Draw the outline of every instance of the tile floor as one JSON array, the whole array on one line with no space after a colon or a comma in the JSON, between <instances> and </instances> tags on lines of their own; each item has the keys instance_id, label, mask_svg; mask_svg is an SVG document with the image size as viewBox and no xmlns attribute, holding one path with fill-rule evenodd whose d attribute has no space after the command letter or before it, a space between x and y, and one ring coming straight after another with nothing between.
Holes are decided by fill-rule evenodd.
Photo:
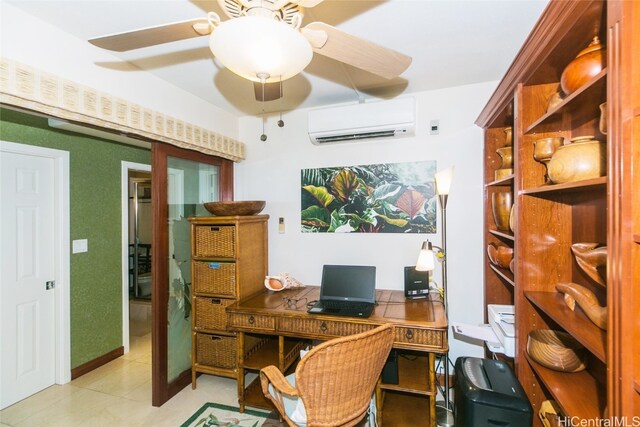
<instances>
[{"instance_id":1,"label":"tile floor","mask_svg":"<svg viewBox=\"0 0 640 427\"><path fill-rule=\"evenodd\" d=\"M213 402L237 406L236 384L235 380L205 375L199 377L196 391L188 386L161 407L157 408L151 405L151 335L144 325L131 322L130 352L115 360L64 385L54 385L1 411L0 412L0 427L42 426L40 425L65 427L98 426L157 426L178 427L206 402Z\"/></svg>"}]
</instances>

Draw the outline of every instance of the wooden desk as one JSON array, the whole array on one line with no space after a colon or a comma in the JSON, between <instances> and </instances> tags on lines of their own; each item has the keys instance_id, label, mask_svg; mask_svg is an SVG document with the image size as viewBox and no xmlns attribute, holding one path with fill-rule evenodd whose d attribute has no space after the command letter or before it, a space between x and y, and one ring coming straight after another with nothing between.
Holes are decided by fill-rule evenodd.
<instances>
[{"instance_id":1,"label":"wooden desk","mask_svg":"<svg viewBox=\"0 0 640 427\"><path fill-rule=\"evenodd\" d=\"M277 292L265 291L253 297L239 301L227 307L228 329L238 332L238 393L240 410L244 410L245 404L252 406L262 406L265 402L258 384L252 384L245 390L245 370L257 370L269 364L274 364L284 371L296 361L301 344L292 338L302 338L322 340L359 333L387 323L396 324L394 348L424 352L424 358L419 360L422 366L411 367L405 381L401 372L400 384L380 384L376 391L380 408L383 401L383 390L396 390L429 396L430 425L435 426L435 402L436 396L435 373L435 354L448 352L447 325L443 306L439 301L419 300L405 300L403 291L376 290L376 306L371 316L367 318L344 317L312 314L307 313L307 303L319 299L319 287L310 286L305 288L294 289ZM278 336L277 341L262 344L254 351L245 352L245 334L261 334ZM416 372L424 378L421 385L416 386ZM399 364L400 371L410 361Z\"/></svg>"}]
</instances>

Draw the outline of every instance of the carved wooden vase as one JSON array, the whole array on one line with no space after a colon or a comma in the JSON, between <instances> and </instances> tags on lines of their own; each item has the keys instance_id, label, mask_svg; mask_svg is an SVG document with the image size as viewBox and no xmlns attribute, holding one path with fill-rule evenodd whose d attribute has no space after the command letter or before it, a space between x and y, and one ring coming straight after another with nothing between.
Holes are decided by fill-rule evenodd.
<instances>
[{"instance_id":1,"label":"carved wooden vase","mask_svg":"<svg viewBox=\"0 0 640 427\"><path fill-rule=\"evenodd\" d=\"M497 149L496 152L501 158L502 162L500 168L495 171L495 179L497 180L505 178L513 173L513 146L506 146Z\"/></svg>"},{"instance_id":2,"label":"carved wooden vase","mask_svg":"<svg viewBox=\"0 0 640 427\"><path fill-rule=\"evenodd\" d=\"M606 65L606 49L602 46L597 35L588 46L580 52L574 60L570 62L564 70L561 76L561 86L564 93L569 95L578 89L594 77L604 69Z\"/></svg>"},{"instance_id":3,"label":"carved wooden vase","mask_svg":"<svg viewBox=\"0 0 640 427\"><path fill-rule=\"evenodd\" d=\"M544 138L534 141L534 152L533 156L535 160L539 162L544 164L545 168L545 184L550 182L548 175L548 164L552 157L555 152L562 146L564 139L563 137L547 137L549 138Z\"/></svg>"},{"instance_id":4,"label":"carved wooden vase","mask_svg":"<svg viewBox=\"0 0 640 427\"><path fill-rule=\"evenodd\" d=\"M510 231L509 223L509 219L513 202L513 195L509 192L496 192L492 194L492 210L495 223L498 230L508 232Z\"/></svg>"}]
</instances>

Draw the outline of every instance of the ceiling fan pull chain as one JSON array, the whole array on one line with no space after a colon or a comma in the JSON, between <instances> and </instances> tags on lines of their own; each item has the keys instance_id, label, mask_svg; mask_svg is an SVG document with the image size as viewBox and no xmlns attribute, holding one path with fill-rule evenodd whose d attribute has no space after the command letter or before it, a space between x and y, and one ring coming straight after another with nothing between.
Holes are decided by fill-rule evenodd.
<instances>
[{"instance_id":1,"label":"ceiling fan pull chain","mask_svg":"<svg viewBox=\"0 0 640 427\"><path fill-rule=\"evenodd\" d=\"M219 15L214 12L210 12L207 14L209 25L210 23L211 27L215 29L218 25L219 26L221 21Z\"/></svg>"},{"instance_id":2,"label":"ceiling fan pull chain","mask_svg":"<svg viewBox=\"0 0 640 427\"><path fill-rule=\"evenodd\" d=\"M262 109L262 134L260 138L263 142L267 140L267 136L265 133L265 121L264 112L265 92L264 94L266 79L268 78L268 74L261 73L257 75L259 77L261 81L262 93L262 99L261 103Z\"/></svg>"},{"instance_id":3,"label":"ceiling fan pull chain","mask_svg":"<svg viewBox=\"0 0 640 427\"><path fill-rule=\"evenodd\" d=\"M278 127L284 127L284 122L282 119L282 99L283 93L282 78L280 75L280 79L279 86L280 92L279 103L280 117L279 121L277 123Z\"/></svg>"}]
</instances>

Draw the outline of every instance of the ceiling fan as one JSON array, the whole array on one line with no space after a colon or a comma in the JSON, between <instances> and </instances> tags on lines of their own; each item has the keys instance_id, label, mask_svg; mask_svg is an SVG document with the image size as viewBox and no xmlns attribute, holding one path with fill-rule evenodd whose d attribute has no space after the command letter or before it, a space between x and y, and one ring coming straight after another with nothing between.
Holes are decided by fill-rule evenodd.
<instances>
[{"instance_id":1,"label":"ceiling fan","mask_svg":"<svg viewBox=\"0 0 640 427\"><path fill-rule=\"evenodd\" d=\"M282 94L282 82L302 71L311 60L313 53L325 56L387 79L396 77L406 70L412 61L411 57L358 37L351 35L323 22L313 22L301 28L305 8L314 7L324 0L216 0L229 19L223 22L215 12L209 12L207 17L178 22L95 38L88 41L101 48L121 52L202 36L210 36L209 47L218 60L233 72L254 82L256 98L260 101L268 101L280 98Z\"/></svg>"}]
</instances>

